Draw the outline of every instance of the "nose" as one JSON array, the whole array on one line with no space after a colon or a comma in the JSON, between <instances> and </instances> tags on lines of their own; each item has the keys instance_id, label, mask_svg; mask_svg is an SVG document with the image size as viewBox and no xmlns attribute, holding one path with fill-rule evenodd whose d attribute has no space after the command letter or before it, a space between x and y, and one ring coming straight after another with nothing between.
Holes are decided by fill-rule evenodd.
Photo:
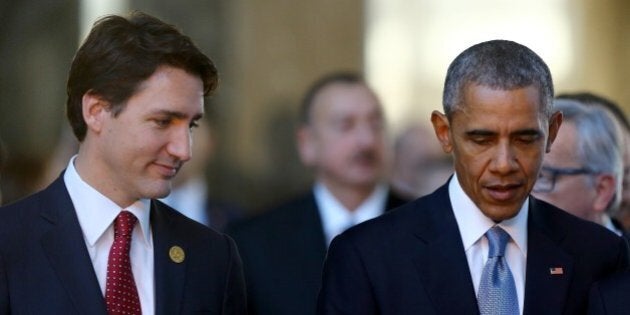
<instances>
[{"instance_id":1,"label":"nose","mask_svg":"<svg viewBox=\"0 0 630 315\"><path fill-rule=\"evenodd\" d=\"M176 157L180 161L185 162L191 159L192 155L192 139L190 129L186 127L187 128L179 128L173 131L169 142L167 146L167 152L172 156Z\"/></svg>"},{"instance_id":2,"label":"nose","mask_svg":"<svg viewBox=\"0 0 630 315\"><path fill-rule=\"evenodd\" d=\"M369 147L374 146L381 133L373 127L368 124L359 126L357 129L357 136L359 144L363 147Z\"/></svg>"},{"instance_id":3,"label":"nose","mask_svg":"<svg viewBox=\"0 0 630 315\"><path fill-rule=\"evenodd\" d=\"M519 167L516 160L516 156L513 149L508 142L498 144L495 154L491 163L491 170L496 173L503 174L507 174L513 171Z\"/></svg>"}]
</instances>

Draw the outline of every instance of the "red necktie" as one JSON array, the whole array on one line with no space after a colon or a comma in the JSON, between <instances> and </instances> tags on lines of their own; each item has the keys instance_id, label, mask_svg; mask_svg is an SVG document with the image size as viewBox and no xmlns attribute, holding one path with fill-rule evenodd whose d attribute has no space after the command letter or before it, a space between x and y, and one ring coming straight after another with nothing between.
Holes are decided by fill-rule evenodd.
<instances>
[{"instance_id":1,"label":"red necktie","mask_svg":"<svg viewBox=\"0 0 630 315\"><path fill-rule=\"evenodd\" d=\"M137 290L131 269L130 258L129 254L131 245L132 231L137 220L135 216L128 211L122 211L117 217L114 222L114 240L109 253L107 270L106 289L105 297L107 309L109 315L128 314L141 314L141 307Z\"/></svg>"}]
</instances>

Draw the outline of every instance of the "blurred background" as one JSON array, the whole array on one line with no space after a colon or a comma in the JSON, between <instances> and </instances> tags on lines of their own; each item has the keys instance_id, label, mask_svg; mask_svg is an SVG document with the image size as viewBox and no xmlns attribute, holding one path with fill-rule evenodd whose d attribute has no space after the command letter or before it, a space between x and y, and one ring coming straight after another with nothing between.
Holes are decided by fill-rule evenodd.
<instances>
[{"instance_id":1,"label":"blurred background","mask_svg":"<svg viewBox=\"0 0 630 315\"><path fill-rule=\"evenodd\" d=\"M220 72L221 82L217 93L206 102L206 113L211 127L212 155L205 162L211 197L231 202L253 213L308 187L311 180L308 170L300 164L295 148L294 133L301 96L313 80L326 73L337 70L361 70L379 94L386 110L391 139L412 124L429 124L430 111L441 108L441 90L448 63L463 49L480 41L498 38L515 40L530 47L546 60L553 74L557 93L587 90L604 95L618 102L627 112L630 107L630 0L421 0L272 0L256 1L234 0L1 0L0 5L0 135L7 155L0 182L5 204L44 187L58 176L77 147L65 119L65 84L72 57L84 35L98 17L106 14L142 10L177 26L214 60Z\"/></svg>"}]
</instances>

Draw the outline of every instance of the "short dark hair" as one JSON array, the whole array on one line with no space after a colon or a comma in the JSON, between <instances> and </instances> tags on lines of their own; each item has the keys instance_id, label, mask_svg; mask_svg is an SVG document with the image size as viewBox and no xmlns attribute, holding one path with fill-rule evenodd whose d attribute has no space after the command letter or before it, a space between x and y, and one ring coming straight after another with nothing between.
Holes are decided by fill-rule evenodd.
<instances>
[{"instance_id":1,"label":"short dark hair","mask_svg":"<svg viewBox=\"0 0 630 315\"><path fill-rule=\"evenodd\" d=\"M299 113L299 122L302 124L310 124L312 106L315 98L322 90L330 85L339 83L346 84L365 84L365 81L362 75L356 72L348 71L336 72L325 75L313 83L309 88L303 97Z\"/></svg>"},{"instance_id":2,"label":"short dark hair","mask_svg":"<svg viewBox=\"0 0 630 315\"><path fill-rule=\"evenodd\" d=\"M470 47L457 56L448 68L443 93L443 106L446 116L451 118L451 115L463 101L463 93L470 84L476 84L498 89L509 90L534 85L539 89L541 109L549 118L552 113L554 89L550 70L541 57L525 46L515 42L506 40L490 40Z\"/></svg>"},{"instance_id":3,"label":"short dark hair","mask_svg":"<svg viewBox=\"0 0 630 315\"><path fill-rule=\"evenodd\" d=\"M564 93L560 94L555 98L560 99L565 99L578 101L586 105L598 105L603 107L610 111L622 126L626 132L630 132L630 123L627 116L625 114L621 109L617 103L607 98L600 95L589 92L578 92L574 93Z\"/></svg>"},{"instance_id":4,"label":"short dark hair","mask_svg":"<svg viewBox=\"0 0 630 315\"><path fill-rule=\"evenodd\" d=\"M215 89L218 83L218 74L213 62L196 47L188 36L184 35L173 26L145 13L135 11L127 18L115 15L105 16L96 22L85 41L76 53L71 66L67 86L67 106L66 113L74 133L80 142L84 140L87 128L82 112L82 99L84 94L89 92L99 95L111 104L111 112L115 117L124 109L125 103L134 93L140 84L147 79L161 66L167 65L181 69L200 78L203 83L204 92L206 96Z\"/></svg>"}]
</instances>

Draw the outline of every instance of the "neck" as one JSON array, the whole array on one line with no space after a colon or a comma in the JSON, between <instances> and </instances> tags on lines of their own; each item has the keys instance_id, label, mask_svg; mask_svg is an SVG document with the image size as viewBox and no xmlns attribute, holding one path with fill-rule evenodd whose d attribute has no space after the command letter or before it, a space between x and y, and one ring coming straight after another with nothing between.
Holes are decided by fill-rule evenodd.
<instances>
[{"instance_id":1,"label":"neck","mask_svg":"<svg viewBox=\"0 0 630 315\"><path fill-rule=\"evenodd\" d=\"M89 146L83 143L79 148L78 154L74 162L74 166L78 174L82 180L118 205L122 208L127 207L138 200L130 200L125 197L125 192L124 192L114 184L108 176L102 174L98 170L103 169L101 162L98 158L93 158Z\"/></svg>"}]
</instances>

